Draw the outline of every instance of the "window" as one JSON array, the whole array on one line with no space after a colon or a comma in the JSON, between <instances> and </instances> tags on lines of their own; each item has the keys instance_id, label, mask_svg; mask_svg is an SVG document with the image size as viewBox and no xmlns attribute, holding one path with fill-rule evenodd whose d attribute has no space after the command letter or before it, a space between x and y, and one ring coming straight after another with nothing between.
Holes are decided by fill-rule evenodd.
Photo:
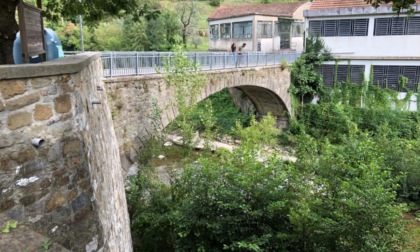
<instances>
[{"instance_id":1,"label":"window","mask_svg":"<svg viewBox=\"0 0 420 252\"><path fill-rule=\"evenodd\" d=\"M221 24L220 27L221 38L231 38L231 24L229 23L224 23L226 24Z\"/></svg>"},{"instance_id":2,"label":"window","mask_svg":"<svg viewBox=\"0 0 420 252\"><path fill-rule=\"evenodd\" d=\"M252 21L248 21L250 22L243 22L233 23L233 38L252 38Z\"/></svg>"},{"instance_id":3,"label":"window","mask_svg":"<svg viewBox=\"0 0 420 252\"><path fill-rule=\"evenodd\" d=\"M367 36L368 31L369 19L343 19L341 20L319 20L309 21L309 35L314 36L319 35L323 37L346 36Z\"/></svg>"},{"instance_id":4,"label":"window","mask_svg":"<svg viewBox=\"0 0 420 252\"><path fill-rule=\"evenodd\" d=\"M270 21L258 21L257 34L258 38L272 38L272 22Z\"/></svg>"},{"instance_id":5,"label":"window","mask_svg":"<svg viewBox=\"0 0 420 252\"><path fill-rule=\"evenodd\" d=\"M403 91L399 85L399 81L402 75L407 78L406 87L411 90L417 91L417 86L420 81L420 66L395 66L373 65L373 84L376 85L398 91Z\"/></svg>"},{"instance_id":6,"label":"window","mask_svg":"<svg viewBox=\"0 0 420 252\"><path fill-rule=\"evenodd\" d=\"M304 28L303 27L303 23L292 23L292 37L303 37L303 32Z\"/></svg>"},{"instance_id":7,"label":"window","mask_svg":"<svg viewBox=\"0 0 420 252\"><path fill-rule=\"evenodd\" d=\"M404 17L395 17L391 18L375 18L375 26L374 35L377 36L400 35L420 35L420 17L414 17L410 18Z\"/></svg>"},{"instance_id":8,"label":"window","mask_svg":"<svg viewBox=\"0 0 420 252\"><path fill-rule=\"evenodd\" d=\"M219 37L219 25L210 25L210 38L213 39L218 39Z\"/></svg>"},{"instance_id":9,"label":"window","mask_svg":"<svg viewBox=\"0 0 420 252\"><path fill-rule=\"evenodd\" d=\"M279 30L279 23L277 22L275 22L274 27L274 36L278 37L279 35L280 37Z\"/></svg>"},{"instance_id":10,"label":"window","mask_svg":"<svg viewBox=\"0 0 420 252\"><path fill-rule=\"evenodd\" d=\"M323 81L325 86L329 86L330 87L334 86L334 82L339 83L347 82L349 80L351 83L361 85L363 81L363 78L365 66L363 65L329 65L325 64L320 67L319 72L323 77ZM335 74L337 74L336 76L335 78Z\"/></svg>"}]
</instances>

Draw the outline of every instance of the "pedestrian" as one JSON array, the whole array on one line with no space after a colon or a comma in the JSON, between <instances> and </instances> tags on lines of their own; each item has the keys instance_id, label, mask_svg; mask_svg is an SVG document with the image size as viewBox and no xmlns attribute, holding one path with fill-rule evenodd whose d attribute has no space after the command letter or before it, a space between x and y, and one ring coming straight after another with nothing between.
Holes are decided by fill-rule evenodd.
<instances>
[{"instance_id":1,"label":"pedestrian","mask_svg":"<svg viewBox=\"0 0 420 252\"><path fill-rule=\"evenodd\" d=\"M239 47L238 52L238 57L237 66L239 66L242 62L243 64L242 60L243 62L243 54L244 48L246 45L246 43L244 43Z\"/></svg>"},{"instance_id":2,"label":"pedestrian","mask_svg":"<svg viewBox=\"0 0 420 252\"><path fill-rule=\"evenodd\" d=\"M235 43L232 43L231 47L232 59L233 64L236 65L237 59L236 54L236 50L237 48Z\"/></svg>"}]
</instances>

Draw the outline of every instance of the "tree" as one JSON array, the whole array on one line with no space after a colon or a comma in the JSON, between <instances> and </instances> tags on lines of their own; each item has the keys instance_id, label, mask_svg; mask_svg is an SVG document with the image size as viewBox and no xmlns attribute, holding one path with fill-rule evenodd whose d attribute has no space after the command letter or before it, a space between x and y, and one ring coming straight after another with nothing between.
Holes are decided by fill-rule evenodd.
<instances>
[{"instance_id":1,"label":"tree","mask_svg":"<svg viewBox=\"0 0 420 252\"><path fill-rule=\"evenodd\" d=\"M181 43L175 38L179 37L180 30L181 28L177 20L177 16L175 12L169 11L163 11L161 15L157 19L147 23L145 32L146 34L147 40L145 43L145 49L153 51L169 51L173 49L176 45Z\"/></svg>"},{"instance_id":2,"label":"tree","mask_svg":"<svg viewBox=\"0 0 420 252\"><path fill-rule=\"evenodd\" d=\"M324 61L332 60L332 57L329 51L325 46L324 41L319 37L308 37L306 40L305 50L299 58L292 64L291 71L292 81L293 85L291 88L291 92L301 98L302 103L304 100L311 101L314 95L318 94L322 88L322 79L321 74L317 71Z\"/></svg>"},{"instance_id":3,"label":"tree","mask_svg":"<svg viewBox=\"0 0 420 252\"><path fill-rule=\"evenodd\" d=\"M19 1L17 0L4 0L0 2L0 64L13 64L13 45L15 38L16 40L16 35L19 29L18 25L15 18L15 14L17 5Z\"/></svg>"},{"instance_id":4,"label":"tree","mask_svg":"<svg viewBox=\"0 0 420 252\"><path fill-rule=\"evenodd\" d=\"M140 5L141 1L135 0L69 0L65 1L55 0L49 0L47 1L42 1L45 3L45 17L52 20L57 20L61 17L66 18L71 18L77 15L83 15L84 21L88 24L93 24L109 16L122 16L130 13L139 16L153 17L158 14L158 12L150 9L147 5ZM19 0L2 0L0 3L0 64L13 64L13 45L16 35L19 30L16 20L16 10Z\"/></svg>"},{"instance_id":5,"label":"tree","mask_svg":"<svg viewBox=\"0 0 420 252\"><path fill-rule=\"evenodd\" d=\"M193 0L190 0L188 4L184 2L180 3L177 7L178 11L180 14L180 21L182 25L182 41L184 45L185 48L187 44L187 38L190 33L190 29L193 25L199 13L199 9L198 8Z\"/></svg>"},{"instance_id":6,"label":"tree","mask_svg":"<svg viewBox=\"0 0 420 252\"><path fill-rule=\"evenodd\" d=\"M412 7L412 5L416 3L416 0L364 0L368 3L375 7L379 7L381 4L385 4L392 3L393 11L396 11L398 14L405 9L409 11L407 12L413 12L414 10Z\"/></svg>"}]
</instances>

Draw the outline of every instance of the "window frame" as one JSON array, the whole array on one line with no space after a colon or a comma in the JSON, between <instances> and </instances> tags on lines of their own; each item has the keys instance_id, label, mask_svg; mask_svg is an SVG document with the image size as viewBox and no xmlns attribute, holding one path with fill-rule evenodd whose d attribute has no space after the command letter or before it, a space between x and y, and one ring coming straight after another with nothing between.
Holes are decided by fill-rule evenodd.
<instances>
[{"instance_id":1,"label":"window frame","mask_svg":"<svg viewBox=\"0 0 420 252\"><path fill-rule=\"evenodd\" d=\"M230 39L232 36L232 28L231 30L232 24L230 23L224 23L220 24L220 38L223 39ZM228 33L225 32L228 31Z\"/></svg>"},{"instance_id":2,"label":"window frame","mask_svg":"<svg viewBox=\"0 0 420 252\"><path fill-rule=\"evenodd\" d=\"M318 35L322 37L345 37L366 36L368 35L369 25L369 18L360 18L356 19L338 19L316 20L309 20L309 27L308 31L310 36Z\"/></svg>"},{"instance_id":3,"label":"window frame","mask_svg":"<svg viewBox=\"0 0 420 252\"><path fill-rule=\"evenodd\" d=\"M271 21L257 21L257 38L273 38L273 22Z\"/></svg>"},{"instance_id":4,"label":"window frame","mask_svg":"<svg viewBox=\"0 0 420 252\"><path fill-rule=\"evenodd\" d=\"M410 18L406 17L387 17L375 18L374 25L374 36L399 36L416 35L420 35L420 16Z\"/></svg>"},{"instance_id":5,"label":"window frame","mask_svg":"<svg viewBox=\"0 0 420 252\"><path fill-rule=\"evenodd\" d=\"M362 85L363 79L364 79L365 65L347 65L324 64L320 66L318 72L323 76L323 85L329 87L333 87L335 83L339 84L348 80L353 84Z\"/></svg>"},{"instance_id":6,"label":"window frame","mask_svg":"<svg viewBox=\"0 0 420 252\"><path fill-rule=\"evenodd\" d=\"M219 24L213 24L215 25L210 25L209 31L210 29L210 39L219 39Z\"/></svg>"},{"instance_id":7,"label":"window frame","mask_svg":"<svg viewBox=\"0 0 420 252\"><path fill-rule=\"evenodd\" d=\"M232 38L236 39L239 38L245 39L254 37L253 36L253 21L245 21L241 22L233 22L232 25ZM250 33L246 33L246 28L251 28L249 29ZM236 30L238 29L242 30L242 32L236 33Z\"/></svg>"},{"instance_id":8,"label":"window frame","mask_svg":"<svg viewBox=\"0 0 420 252\"><path fill-rule=\"evenodd\" d=\"M402 90L399 85L399 81L402 76L406 77L408 81L406 84L406 88L415 92L417 92L419 81L420 83L420 66L406 65L373 65L372 68L373 81L373 85L376 85L381 87L385 87L397 91L404 92L407 90ZM391 78L391 82L389 81Z\"/></svg>"},{"instance_id":9,"label":"window frame","mask_svg":"<svg viewBox=\"0 0 420 252\"><path fill-rule=\"evenodd\" d=\"M303 37L304 31L304 22L293 22L291 25L291 37ZM298 26L299 28L300 31L298 31Z\"/></svg>"}]
</instances>

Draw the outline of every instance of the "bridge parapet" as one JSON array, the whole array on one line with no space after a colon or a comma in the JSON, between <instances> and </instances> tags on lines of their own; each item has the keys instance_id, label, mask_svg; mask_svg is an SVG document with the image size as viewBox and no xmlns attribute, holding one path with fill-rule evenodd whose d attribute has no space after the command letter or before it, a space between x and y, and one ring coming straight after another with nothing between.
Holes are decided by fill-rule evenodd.
<instances>
[{"instance_id":1,"label":"bridge parapet","mask_svg":"<svg viewBox=\"0 0 420 252\"><path fill-rule=\"evenodd\" d=\"M36 231L49 237L54 241L73 251L85 251L87 245L98 250L102 248L106 251L132 251L129 221L125 197L124 182L121 172L120 160L110 112L102 80L102 65L99 53L87 53L39 64L12 65L0 66L0 212L6 213L8 217L27 223ZM9 251L14 251L13 247L9 247Z\"/></svg>"}]
</instances>

